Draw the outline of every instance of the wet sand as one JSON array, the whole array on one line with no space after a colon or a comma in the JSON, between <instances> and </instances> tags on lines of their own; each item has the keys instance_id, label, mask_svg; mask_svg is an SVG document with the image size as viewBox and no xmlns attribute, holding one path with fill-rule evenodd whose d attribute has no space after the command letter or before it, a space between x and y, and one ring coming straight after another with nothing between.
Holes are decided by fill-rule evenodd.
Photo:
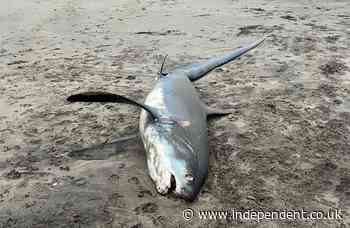
<instances>
[{"instance_id":1,"label":"wet sand","mask_svg":"<svg viewBox=\"0 0 350 228\"><path fill-rule=\"evenodd\" d=\"M227 0L211 1L207 0L119 1L103 0L99 1L88 0L36 1L3 0L0 14L0 227L229 227L348 227L350 223L350 5L347 0L322 1L252 0ZM104 160L86 160L66 157L67 152L95 145L137 132L139 110L133 106L108 104L69 104L64 100L69 94L90 90L102 90L123 94L141 100L152 89L164 55L169 54L165 69L201 61L255 41L267 34L271 34L264 44L241 59L217 69L195 84L203 100L212 107L235 109L234 114L209 122L210 165L208 178L196 202L187 203L170 195L164 196L158 195L153 184L148 176L143 149L130 145ZM187 208L202 210L216 209L257 210L318 210L341 209L343 220L281 221L264 221L259 223L252 221L200 220L197 215L192 221L183 220L182 211Z\"/></svg>"}]
</instances>

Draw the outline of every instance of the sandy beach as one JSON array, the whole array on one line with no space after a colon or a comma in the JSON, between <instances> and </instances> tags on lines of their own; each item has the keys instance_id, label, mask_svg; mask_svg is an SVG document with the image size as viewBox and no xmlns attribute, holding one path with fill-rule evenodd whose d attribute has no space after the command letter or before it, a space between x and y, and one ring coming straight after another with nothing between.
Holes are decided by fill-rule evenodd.
<instances>
[{"instance_id":1,"label":"sandy beach","mask_svg":"<svg viewBox=\"0 0 350 228\"><path fill-rule=\"evenodd\" d=\"M350 227L350 2L346 0L321 1L253 0L161 0L118 0L60 0L3 0L0 9L0 228L85 227L113 228L168 227L283 227ZM236 61L217 69L194 84L204 102L212 107L234 109L234 114L208 122L210 157L209 176L197 199L192 204L171 195L159 195L148 175L143 147L128 145L106 159L86 160L67 156L68 152L96 145L138 132L139 109L125 104L69 104L65 98L74 93L92 90L101 90L122 94L141 101L152 88L164 56L168 55L166 71L217 56L269 35L263 45ZM232 209L261 211L292 210L319 211L340 210L343 219L241 221L229 219L199 219L199 210L228 210ZM188 208L194 210L194 216L190 221L183 218L183 211ZM102 153L109 148L96 149Z\"/></svg>"}]
</instances>

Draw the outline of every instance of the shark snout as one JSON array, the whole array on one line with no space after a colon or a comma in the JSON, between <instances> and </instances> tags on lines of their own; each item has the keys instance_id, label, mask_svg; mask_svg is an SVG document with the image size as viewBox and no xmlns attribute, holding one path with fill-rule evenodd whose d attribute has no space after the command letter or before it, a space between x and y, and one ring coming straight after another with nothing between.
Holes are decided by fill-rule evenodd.
<instances>
[{"instance_id":1,"label":"shark snout","mask_svg":"<svg viewBox=\"0 0 350 228\"><path fill-rule=\"evenodd\" d=\"M184 187L179 191L175 191L175 195L187 201L191 202L195 200L199 192L199 189L193 188L189 189Z\"/></svg>"},{"instance_id":2,"label":"shark snout","mask_svg":"<svg viewBox=\"0 0 350 228\"><path fill-rule=\"evenodd\" d=\"M174 192L177 197L182 198L187 201L194 201L200 191L200 187L198 187L198 184L196 178L191 174L186 174L181 181L178 181L175 189L174 188Z\"/></svg>"}]
</instances>

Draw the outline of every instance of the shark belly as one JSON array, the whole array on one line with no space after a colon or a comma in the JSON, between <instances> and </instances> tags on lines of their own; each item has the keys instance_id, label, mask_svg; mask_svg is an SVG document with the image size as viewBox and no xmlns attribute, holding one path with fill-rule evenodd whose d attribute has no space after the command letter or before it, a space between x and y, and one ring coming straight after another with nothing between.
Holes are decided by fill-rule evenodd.
<instances>
[{"instance_id":1,"label":"shark belly","mask_svg":"<svg viewBox=\"0 0 350 228\"><path fill-rule=\"evenodd\" d=\"M145 104L158 109L165 120L170 120L170 127L168 121L158 123L152 119L149 113L143 110L141 112L139 125L140 133L146 152L147 163L149 174L154 181L156 185L158 192L164 194L171 188L171 177L177 169L176 164L185 160L190 168L195 182L193 186L195 194L198 193L205 180L208 170L208 149L207 126L206 113L202 106L197 93L188 79L175 75L169 75L168 78L160 79L154 88L148 95L145 100ZM157 125L161 125L164 130L164 135L170 136L164 141L162 136L156 134ZM180 149L176 151L175 147L186 147L190 148L184 152ZM180 125L180 128L171 126L173 120L175 125ZM176 179L177 182L184 181ZM158 150L153 148L158 146ZM173 144L169 146L169 142ZM179 193L182 190L178 189Z\"/></svg>"}]
</instances>

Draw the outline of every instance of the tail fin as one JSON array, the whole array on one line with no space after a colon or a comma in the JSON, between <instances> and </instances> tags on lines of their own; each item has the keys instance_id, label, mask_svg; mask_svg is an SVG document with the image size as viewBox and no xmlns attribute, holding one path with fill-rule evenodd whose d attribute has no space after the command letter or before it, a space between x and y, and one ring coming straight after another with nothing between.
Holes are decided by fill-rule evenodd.
<instances>
[{"instance_id":1,"label":"tail fin","mask_svg":"<svg viewBox=\"0 0 350 228\"><path fill-rule=\"evenodd\" d=\"M251 50L258 46L264 41L266 37L248 46L240 48L229 53L221 57L211 59L205 63L201 64L199 64L189 69L186 73L191 81L195 81L201 78L211 71L218 67L219 67L229 62L234 60Z\"/></svg>"}]
</instances>

